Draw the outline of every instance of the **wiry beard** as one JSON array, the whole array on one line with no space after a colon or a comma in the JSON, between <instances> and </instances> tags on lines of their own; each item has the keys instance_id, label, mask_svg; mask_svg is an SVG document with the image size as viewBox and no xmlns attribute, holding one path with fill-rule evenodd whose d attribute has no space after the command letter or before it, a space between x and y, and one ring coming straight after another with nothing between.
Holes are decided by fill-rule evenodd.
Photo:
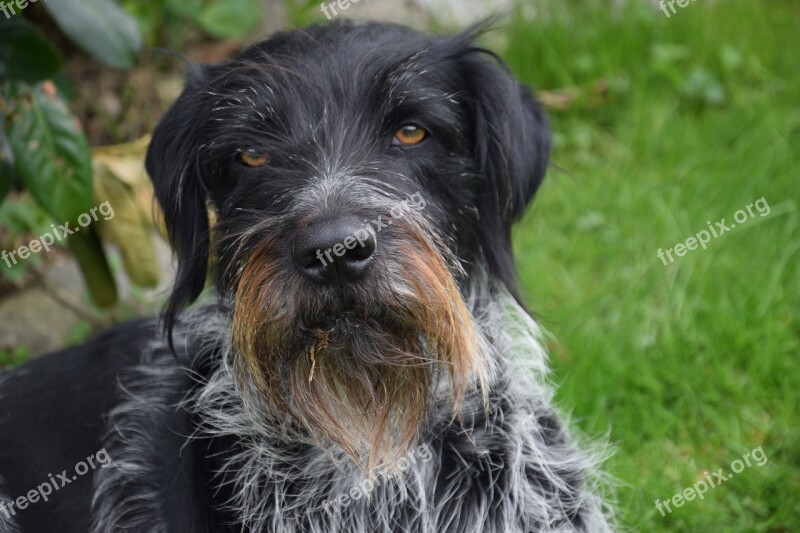
<instances>
[{"instance_id":1,"label":"wiry beard","mask_svg":"<svg viewBox=\"0 0 800 533\"><path fill-rule=\"evenodd\" d=\"M258 394L261 403L270 410L265 415L278 426L325 449L336 444L368 473L393 464L413 447L434 401L445 400L454 418L458 416L467 391L478 381L484 386L487 379L484 358L470 314L442 255L424 233L411 224L403 229L403 238L383 260L383 269L372 289L354 288L336 298L329 295L305 299L299 298L289 276L278 264L275 247L267 240L245 262L236 290L233 323L236 374L246 394ZM436 390L446 390L445 398L437 398Z\"/></svg>"}]
</instances>

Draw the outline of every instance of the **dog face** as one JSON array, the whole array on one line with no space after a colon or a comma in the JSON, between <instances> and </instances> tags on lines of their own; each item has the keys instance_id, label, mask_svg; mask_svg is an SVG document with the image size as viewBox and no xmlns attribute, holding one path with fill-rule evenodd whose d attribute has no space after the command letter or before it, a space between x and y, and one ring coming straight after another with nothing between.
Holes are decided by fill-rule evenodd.
<instances>
[{"instance_id":1,"label":"dog face","mask_svg":"<svg viewBox=\"0 0 800 533\"><path fill-rule=\"evenodd\" d=\"M197 298L205 283L210 257L219 294L231 303L236 368L243 394L262 402L266 416L323 446L336 445L369 469L390 462L412 446L433 402L444 401L454 417L467 391L480 381L485 391L491 368L465 298L471 281L483 273L514 291L515 271L510 249L510 226L525 210L545 172L551 143L545 118L525 88L520 87L494 55L472 44L473 31L450 37L430 37L394 25L337 23L274 36L224 64L198 68L155 132L146 161L178 260L177 280L164 317L169 331L181 307ZM208 208L214 211L216 223L210 228Z\"/></svg>"}]
</instances>

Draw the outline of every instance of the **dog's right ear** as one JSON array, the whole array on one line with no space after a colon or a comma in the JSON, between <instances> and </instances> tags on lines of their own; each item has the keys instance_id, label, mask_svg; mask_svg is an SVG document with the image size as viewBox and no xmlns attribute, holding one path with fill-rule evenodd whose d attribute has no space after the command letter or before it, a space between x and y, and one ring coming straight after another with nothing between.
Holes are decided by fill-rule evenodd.
<instances>
[{"instance_id":1,"label":"dog's right ear","mask_svg":"<svg viewBox=\"0 0 800 533\"><path fill-rule=\"evenodd\" d=\"M193 66L190 70L184 91L165 114L155 129L146 155L146 167L154 186L155 194L163 212L167 232L177 259L177 272L174 287L164 311L164 327L172 348L172 331L180 310L199 296L205 285L207 274L210 247L209 222L207 207L207 190L198 155L200 133L207 116L207 105L201 89L208 78L208 66Z\"/></svg>"}]
</instances>

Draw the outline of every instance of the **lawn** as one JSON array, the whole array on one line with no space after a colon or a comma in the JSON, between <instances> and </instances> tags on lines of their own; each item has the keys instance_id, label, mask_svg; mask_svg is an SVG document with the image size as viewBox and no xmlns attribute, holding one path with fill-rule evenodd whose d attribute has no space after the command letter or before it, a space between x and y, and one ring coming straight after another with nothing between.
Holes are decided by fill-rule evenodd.
<instances>
[{"instance_id":1,"label":"lawn","mask_svg":"<svg viewBox=\"0 0 800 533\"><path fill-rule=\"evenodd\" d=\"M516 253L531 305L543 325L553 333L551 353L559 401L583 435L608 438L617 449L605 468L615 480L620 522L627 530L698 532L800 532L800 368L800 85L800 3L791 0L741 1L692 3L668 17L642 3L548 2L537 18L510 17L503 56L518 76L541 89L571 95L564 110L550 110L555 142L552 168L532 208L515 232ZM721 468L728 480L662 514L654 506L708 478ZM675 248L708 227L723 219L730 229L697 249ZM673 262L659 259L658 250L672 249ZM737 462L750 452L749 465ZM753 461L759 447L765 459Z\"/></svg>"}]
</instances>

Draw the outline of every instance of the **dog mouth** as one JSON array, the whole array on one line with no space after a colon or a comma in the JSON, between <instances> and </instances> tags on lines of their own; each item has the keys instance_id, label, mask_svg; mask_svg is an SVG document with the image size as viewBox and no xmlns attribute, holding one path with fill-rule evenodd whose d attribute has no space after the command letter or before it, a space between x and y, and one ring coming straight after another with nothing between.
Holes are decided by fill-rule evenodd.
<instances>
[{"instance_id":1,"label":"dog mouth","mask_svg":"<svg viewBox=\"0 0 800 533\"><path fill-rule=\"evenodd\" d=\"M299 345L312 344L323 335L327 338L328 346L331 349L351 347L354 341L378 334L387 334L398 338L414 336L418 333L418 324L413 322L413 317L404 316L400 313L373 313L353 307L345 310L338 310L314 316L306 316L299 319L297 328Z\"/></svg>"},{"instance_id":2,"label":"dog mouth","mask_svg":"<svg viewBox=\"0 0 800 533\"><path fill-rule=\"evenodd\" d=\"M386 277L340 289L304 292L283 268L268 245L252 255L245 263L236 293L233 326L236 371L245 393L258 396L266 407L265 417L284 428L299 424L304 433L295 437L329 450L335 445L366 471L389 464L410 450L424 424L440 381L447 383L454 416L459 410L467 389L475 379L483 381L486 374L471 316L445 261L430 242L420 236L416 242L398 247L392 255L398 262L385 269Z\"/></svg>"},{"instance_id":3,"label":"dog mouth","mask_svg":"<svg viewBox=\"0 0 800 533\"><path fill-rule=\"evenodd\" d=\"M335 317L327 317L308 323L304 323L299 325L300 334L305 343L312 345L318 343L319 339L324 338L327 349L334 350L346 347L350 343L353 338L357 336L368 327L367 321L362 317L357 316L354 312L348 312Z\"/></svg>"}]
</instances>

